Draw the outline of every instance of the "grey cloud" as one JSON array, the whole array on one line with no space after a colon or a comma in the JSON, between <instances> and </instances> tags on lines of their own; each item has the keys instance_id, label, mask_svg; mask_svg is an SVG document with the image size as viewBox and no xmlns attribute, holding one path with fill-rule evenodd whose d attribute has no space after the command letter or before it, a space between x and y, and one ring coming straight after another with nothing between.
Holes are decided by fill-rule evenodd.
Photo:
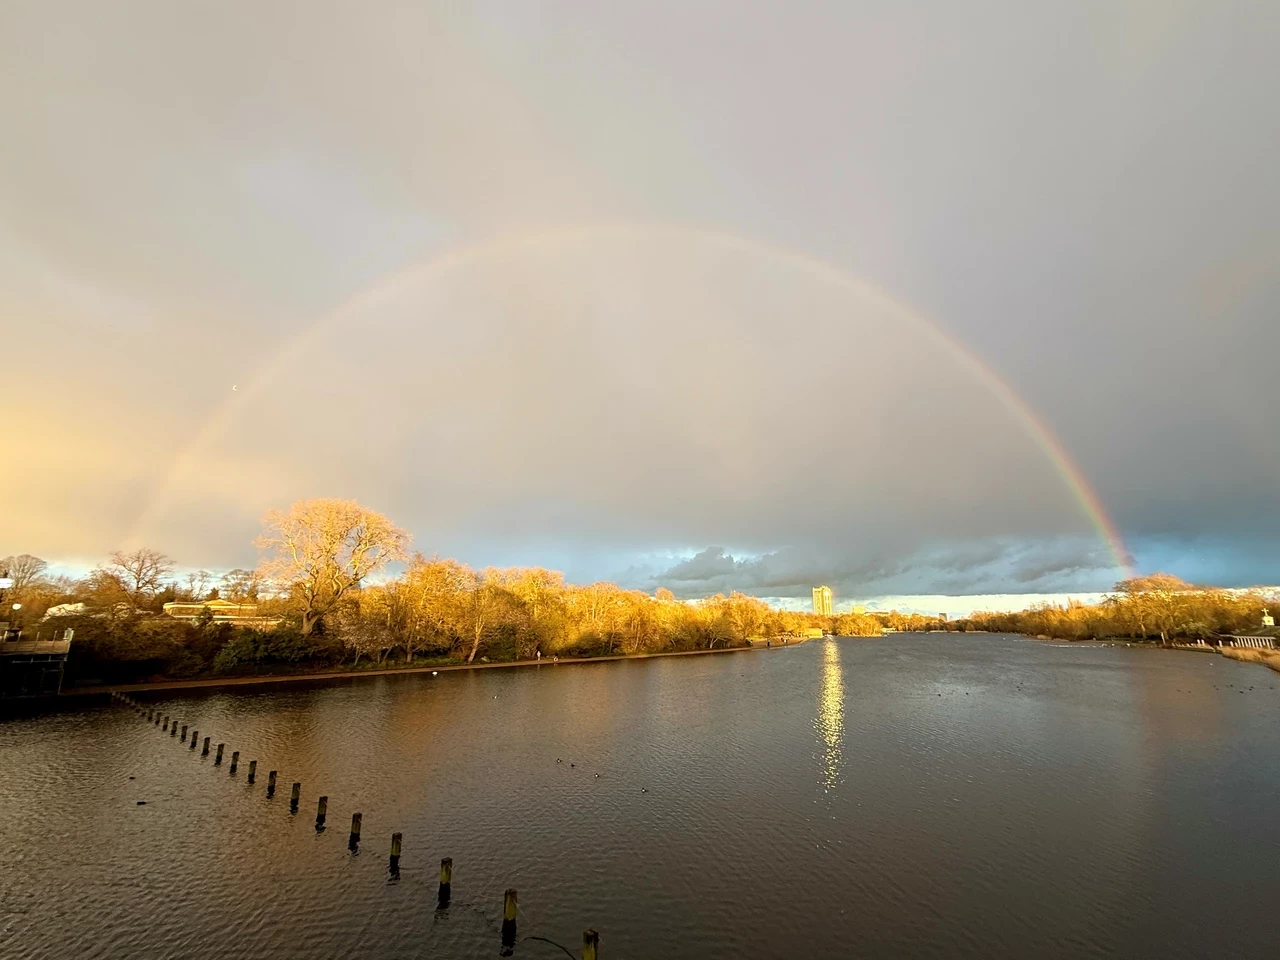
<instances>
[{"instance_id":1,"label":"grey cloud","mask_svg":"<svg viewBox=\"0 0 1280 960\"><path fill-rule=\"evenodd\" d=\"M1044 444L1060 441L1116 521L1142 566L1235 583L1274 580L1280 536L1280 427L1273 383L1280 342L1280 131L1272 122L1280 6L1117 3L845 4L615 3L325 6L16 0L0 17L0 320L7 357L6 446L24 468L0 474L0 549L90 560L127 541L146 540L192 566L245 565L260 513L302 495L356 496L411 528L420 546L476 562L552 563L581 580L626 571L622 579L800 597L816 579L848 591L1106 589L1118 572ZM913 317L924 313L1010 385L1055 436L1030 433L999 386ZM887 305L863 279L907 306Z\"/></svg>"}]
</instances>

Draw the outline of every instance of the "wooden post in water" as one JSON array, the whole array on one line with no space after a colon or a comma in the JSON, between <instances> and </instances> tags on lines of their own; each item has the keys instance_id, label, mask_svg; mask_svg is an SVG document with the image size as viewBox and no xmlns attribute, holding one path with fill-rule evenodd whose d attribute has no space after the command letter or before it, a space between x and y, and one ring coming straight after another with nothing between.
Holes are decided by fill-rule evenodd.
<instances>
[{"instance_id":1,"label":"wooden post in water","mask_svg":"<svg viewBox=\"0 0 1280 960\"><path fill-rule=\"evenodd\" d=\"M188 724L183 724L181 728L181 734L180 739L185 742L187 737Z\"/></svg>"},{"instance_id":2,"label":"wooden post in water","mask_svg":"<svg viewBox=\"0 0 1280 960\"><path fill-rule=\"evenodd\" d=\"M589 929L583 932L583 942L581 954L582 960L598 960L598 951L599 937L597 932L592 929Z\"/></svg>"},{"instance_id":3,"label":"wooden post in water","mask_svg":"<svg viewBox=\"0 0 1280 960\"><path fill-rule=\"evenodd\" d=\"M505 891L504 899L503 918L501 932L502 956L512 956L516 935L517 901L517 892L514 888Z\"/></svg>"},{"instance_id":4,"label":"wooden post in water","mask_svg":"<svg viewBox=\"0 0 1280 960\"><path fill-rule=\"evenodd\" d=\"M440 865L440 877L437 909L447 909L450 903L451 891L452 858L442 858Z\"/></svg>"},{"instance_id":5,"label":"wooden post in water","mask_svg":"<svg viewBox=\"0 0 1280 960\"><path fill-rule=\"evenodd\" d=\"M266 794L268 799L272 798L276 789L277 771L271 770L273 771L269 771L268 778L267 790Z\"/></svg>"},{"instance_id":6,"label":"wooden post in water","mask_svg":"<svg viewBox=\"0 0 1280 960\"><path fill-rule=\"evenodd\" d=\"M198 739L198 730L193 730L192 733L190 743L190 749L194 750L196 746Z\"/></svg>"},{"instance_id":7,"label":"wooden post in water","mask_svg":"<svg viewBox=\"0 0 1280 960\"><path fill-rule=\"evenodd\" d=\"M390 873L394 875L398 874L402 843L402 834L398 832L392 834L390 851L389 868Z\"/></svg>"},{"instance_id":8,"label":"wooden post in water","mask_svg":"<svg viewBox=\"0 0 1280 960\"><path fill-rule=\"evenodd\" d=\"M236 774L239 756L239 751L233 751L228 774L233 776Z\"/></svg>"},{"instance_id":9,"label":"wooden post in water","mask_svg":"<svg viewBox=\"0 0 1280 960\"><path fill-rule=\"evenodd\" d=\"M154 716L154 725L160 726L161 721L161 715L159 712L155 712L153 716Z\"/></svg>"},{"instance_id":10,"label":"wooden post in water","mask_svg":"<svg viewBox=\"0 0 1280 960\"><path fill-rule=\"evenodd\" d=\"M349 840L349 849L355 851L358 846L360 837L362 822L362 814L357 812L352 814L352 819Z\"/></svg>"},{"instance_id":11,"label":"wooden post in water","mask_svg":"<svg viewBox=\"0 0 1280 960\"><path fill-rule=\"evenodd\" d=\"M203 745L201 755L201 757L209 755L211 737L206 736L203 741Z\"/></svg>"},{"instance_id":12,"label":"wooden post in water","mask_svg":"<svg viewBox=\"0 0 1280 960\"><path fill-rule=\"evenodd\" d=\"M327 811L327 796L320 796L318 799L315 826L316 832L324 831Z\"/></svg>"},{"instance_id":13,"label":"wooden post in water","mask_svg":"<svg viewBox=\"0 0 1280 960\"><path fill-rule=\"evenodd\" d=\"M176 737L178 732L178 726L176 720L170 724L170 737Z\"/></svg>"},{"instance_id":14,"label":"wooden post in water","mask_svg":"<svg viewBox=\"0 0 1280 960\"><path fill-rule=\"evenodd\" d=\"M169 718L167 715L163 717L162 732L167 732L169 724Z\"/></svg>"},{"instance_id":15,"label":"wooden post in water","mask_svg":"<svg viewBox=\"0 0 1280 960\"><path fill-rule=\"evenodd\" d=\"M254 759L249 762L247 781L251 785L255 782L256 774L257 759Z\"/></svg>"},{"instance_id":16,"label":"wooden post in water","mask_svg":"<svg viewBox=\"0 0 1280 960\"><path fill-rule=\"evenodd\" d=\"M221 765L224 751L225 744L218 743L214 762L214 766Z\"/></svg>"},{"instance_id":17,"label":"wooden post in water","mask_svg":"<svg viewBox=\"0 0 1280 960\"><path fill-rule=\"evenodd\" d=\"M290 805L291 813L296 813L298 808L300 796L301 782L294 782L292 786Z\"/></svg>"}]
</instances>

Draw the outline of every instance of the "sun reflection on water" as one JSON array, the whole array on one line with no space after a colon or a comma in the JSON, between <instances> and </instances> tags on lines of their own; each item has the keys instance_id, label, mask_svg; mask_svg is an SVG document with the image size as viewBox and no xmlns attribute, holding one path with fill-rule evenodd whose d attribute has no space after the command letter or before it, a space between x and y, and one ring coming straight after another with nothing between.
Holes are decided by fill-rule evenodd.
<instances>
[{"instance_id":1,"label":"sun reflection on water","mask_svg":"<svg viewBox=\"0 0 1280 960\"><path fill-rule=\"evenodd\" d=\"M843 765L844 687L837 641L829 640L824 643L822 685L814 725L819 737L822 751L821 762L821 781L825 791L829 791L841 782Z\"/></svg>"}]
</instances>

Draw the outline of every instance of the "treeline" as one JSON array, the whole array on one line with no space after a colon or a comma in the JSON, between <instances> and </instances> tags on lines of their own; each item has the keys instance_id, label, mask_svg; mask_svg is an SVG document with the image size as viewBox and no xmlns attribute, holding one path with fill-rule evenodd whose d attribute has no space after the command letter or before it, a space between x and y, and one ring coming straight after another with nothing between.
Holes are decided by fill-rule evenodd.
<instances>
[{"instance_id":1,"label":"treeline","mask_svg":"<svg viewBox=\"0 0 1280 960\"><path fill-rule=\"evenodd\" d=\"M1260 590L1240 591L1191 585L1171 575L1157 574L1118 582L1114 591L1097 604L1073 602L1063 605L1042 604L1020 612L980 612L948 625L948 629L1015 633L1072 640L1119 638L1163 643L1196 642L1234 633L1255 634L1263 632L1262 619L1265 610L1276 611L1280 597Z\"/></svg>"},{"instance_id":2,"label":"treeline","mask_svg":"<svg viewBox=\"0 0 1280 960\"><path fill-rule=\"evenodd\" d=\"M408 553L408 536L381 515L348 501L314 499L268 515L257 543L264 556L257 570L235 570L218 577L201 570L178 579L172 559L154 550L122 551L81 579L46 576L47 564L27 554L0 561L13 583L3 600L20 604L13 617L25 637L50 639L74 629L68 684L312 670L348 665L466 662L704 650L842 629L853 635L879 635L881 623L870 617L829 618L772 608L759 599L736 593L683 602L663 588L651 595L612 584L568 585L560 573L539 568L474 569L455 561ZM162 615L165 602L220 599L256 604L256 621L246 624L217 623L208 611L192 622ZM400 576L377 580L392 560L406 564Z\"/></svg>"}]
</instances>

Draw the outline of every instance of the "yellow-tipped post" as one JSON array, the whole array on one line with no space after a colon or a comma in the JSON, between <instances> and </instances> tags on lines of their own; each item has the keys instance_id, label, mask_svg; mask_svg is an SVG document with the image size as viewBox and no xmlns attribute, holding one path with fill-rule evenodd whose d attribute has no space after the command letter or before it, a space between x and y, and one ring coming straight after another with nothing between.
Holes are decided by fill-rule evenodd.
<instances>
[{"instance_id":1,"label":"yellow-tipped post","mask_svg":"<svg viewBox=\"0 0 1280 960\"><path fill-rule=\"evenodd\" d=\"M581 954L582 960L598 960L599 934L591 928L583 932L583 941Z\"/></svg>"},{"instance_id":2,"label":"yellow-tipped post","mask_svg":"<svg viewBox=\"0 0 1280 960\"><path fill-rule=\"evenodd\" d=\"M389 870L392 875L398 874L402 843L402 834L398 832L392 834L389 862Z\"/></svg>"},{"instance_id":3,"label":"yellow-tipped post","mask_svg":"<svg viewBox=\"0 0 1280 960\"><path fill-rule=\"evenodd\" d=\"M357 849L360 838L362 823L362 814L358 813L353 813L352 817L349 840L349 847L353 852Z\"/></svg>"},{"instance_id":4,"label":"yellow-tipped post","mask_svg":"<svg viewBox=\"0 0 1280 960\"><path fill-rule=\"evenodd\" d=\"M516 941L517 893L516 889L509 889L505 892L504 899L503 918L501 932L501 941L502 945L501 956L511 956Z\"/></svg>"},{"instance_id":5,"label":"yellow-tipped post","mask_svg":"<svg viewBox=\"0 0 1280 960\"><path fill-rule=\"evenodd\" d=\"M447 909L450 903L451 891L452 858L442 858L440 865L440 877L437 909Z\"/></svg>"}]
</instances>

